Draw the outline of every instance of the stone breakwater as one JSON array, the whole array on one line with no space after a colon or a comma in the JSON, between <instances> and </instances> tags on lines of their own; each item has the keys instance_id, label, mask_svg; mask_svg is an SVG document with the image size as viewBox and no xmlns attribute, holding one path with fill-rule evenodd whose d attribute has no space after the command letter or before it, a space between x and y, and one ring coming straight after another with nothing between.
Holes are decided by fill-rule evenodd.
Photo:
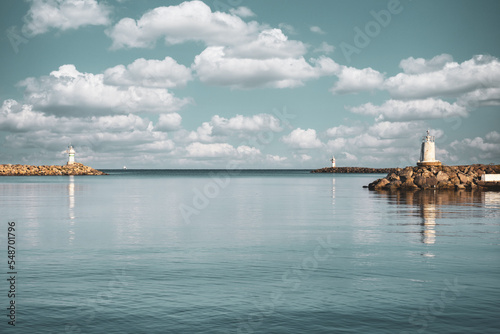
<instances>
[{"instance_id":1,"label":"stone breakwater","mask_svg":"<svg viewBox=\"0 0 500 334\"><path fill-rule=\"evenodd\" d=\"M325 168L319 169L311 171L311 173L391 173L396 171L396 168L377 168L355 167L327 167Z\"/></svg>"},{"instance_id":2,"label":"stone breakwater","mask_svg":"<svg viewBox=\"0 0 500 334\"><path fill-rule=\"evenodd\" d=\"M80 163L73 163L75 164L62 166L50 165L35 166L31 165L18 165L6 164L0 165L0 176L26 176L55 175L108 175L105 173L100 171L84 165Z\"/></svg>"},{"instance_id":3,"label":"stone breakwater","mask_svg":"<svg viewBox=\"0 0 500 334\"><path fill-rule=\"evenodd\" d=\"M444 166L422 167L407 167L403 169L398 168L394 172L390 172L385 178L378 179L368 185L368 188L372 190L392 190L403 189L408 190L431 189L472 189L481 188L480 182L482 174L500 174L500 165L468 165L466 166Z\"/></svg>"}]
</instances>

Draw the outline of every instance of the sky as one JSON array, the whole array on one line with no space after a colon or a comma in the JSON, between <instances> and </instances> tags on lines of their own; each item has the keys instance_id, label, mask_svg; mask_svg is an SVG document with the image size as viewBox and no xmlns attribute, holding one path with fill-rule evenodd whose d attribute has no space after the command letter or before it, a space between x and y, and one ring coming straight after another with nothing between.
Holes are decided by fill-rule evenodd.
<instances>
[{"instance_id":1,"label":"sky","mask_svg":"<svg viewBox=\"0 0 500 334\"><path fill-rule=\"evenodd\" d=\"M198 1L140 0L1 0L0 5L0 157L0 164L64 164L67 160L66 148L72 143L76 151L75 161L97 168L158 168L171 169L230 168L311 169L329 166L333 154L338 166L402 167L415 165L419 157L421 140L428 129L436 138L436 159L448 165L500 162L500 2L496 0L467 1L459 0L313 0L214 0Z\"/></svg>"}]
</instances>

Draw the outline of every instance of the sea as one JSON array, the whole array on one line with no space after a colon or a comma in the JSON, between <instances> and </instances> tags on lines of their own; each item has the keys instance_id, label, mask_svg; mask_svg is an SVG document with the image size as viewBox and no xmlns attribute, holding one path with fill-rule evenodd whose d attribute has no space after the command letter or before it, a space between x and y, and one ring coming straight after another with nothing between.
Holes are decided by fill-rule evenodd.
<instances>
[{"instance_id":1,"label":"sea","mask_svg":"<svg viewBox=\"0 0 500 334\"><path fill-rule=\"evenodd\" d=\"M383 174L312 174L307 170L130 170L106 170L108 176L1 176L0 181L0 333L7 333L398 333L500 333L500 192L454 191L378 192L362 188Z\"/></svg>"}]
</instances>

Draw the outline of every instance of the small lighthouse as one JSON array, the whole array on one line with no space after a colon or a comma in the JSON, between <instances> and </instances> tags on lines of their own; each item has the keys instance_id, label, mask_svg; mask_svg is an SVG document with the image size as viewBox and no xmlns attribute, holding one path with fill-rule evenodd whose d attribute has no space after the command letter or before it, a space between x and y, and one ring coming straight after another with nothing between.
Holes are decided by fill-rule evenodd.
<instances>
[{"instance_id":1,"label":"small lighthouse","mask_svg":"<svg viewBox=\"0 0 500 334\"><path fill-rule=\"evenodd\" d=\"M440 166L441 162L435 159L435 137L430 135L430 131L427 129L427 135L423 137L421 148L420 156L420 160L417 162L417 166Z\"/></svg>"},{"instance_id":2,"label":"small lighthouse","mask_svg":"<svg viewBox=\"0 0 500 334\"><path fill-rule=\"evenodd\" d=\"M330 160L332 164L331 168L332 166L332 168L336 167L336 161L334 156L333 155L331 160Z\"/></svg>"},{"instance_id":3,"label":"small lighthouse","mask_svg":"<svg viewBox=\"0 0 500 334\"><path fill-rule=\"evenodd\" d=\"M71 165L75 163L75 153L76 153L71 144L68 148L68 150L66 151L68 154L68 160L67 165Z\"/></svg>"}]
</instances>

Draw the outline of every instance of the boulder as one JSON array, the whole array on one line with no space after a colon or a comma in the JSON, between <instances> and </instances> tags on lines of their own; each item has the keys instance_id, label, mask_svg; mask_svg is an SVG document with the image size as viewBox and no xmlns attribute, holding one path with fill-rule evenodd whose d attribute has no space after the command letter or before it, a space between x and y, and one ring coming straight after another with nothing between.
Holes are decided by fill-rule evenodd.
<instances>
[{"instance_id":1,"label":"boulder","mask_svg":"<svg viewBox=\"0 0 500 334\"><path fill-rule=\"evenodd\" d=\"M436 176L438 183L442 181L448 181L450 179L447 173L443 172L444 171L439 171Z\"/></svg>"},{"instance_id":2,"label":"boulder","mask_svg":"<svg viewBox=\"0 0 500 334\"><path fill-rule=\"evenodd\" d=\"M433 175L431 176L426 177L424 176L417 176L414 181L414 182L418 187L423 188L428 188L435 187L438 183L437 178Z\"/></svg>"}]
</instances>

